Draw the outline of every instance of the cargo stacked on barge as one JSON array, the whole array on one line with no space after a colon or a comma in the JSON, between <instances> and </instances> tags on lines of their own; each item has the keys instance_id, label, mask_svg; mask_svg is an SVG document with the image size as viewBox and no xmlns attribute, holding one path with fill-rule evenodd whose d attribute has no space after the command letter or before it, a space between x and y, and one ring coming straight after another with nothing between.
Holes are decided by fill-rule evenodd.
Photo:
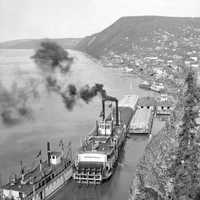
<instances>
[{"instance_id":1,"label":"cargo stacked on barge","mask_svg":"<svg viewBox=\"0 0 200 200\"><path fill-rule=\"evenodd\" d=\"M136 106L138 97L134 95L127 95L120 101L118 106L118 100L113 97L105 97L102 101L102 119L96 122L96 127L91 134L86 137L82 145L75 161L75 167L73 177L77 183L93 184L100 184L104 180L108 179L113 174L119 155L121 147L125 140L130 121L134 113ZM108 102L115 102L115 108L111 109L111 113L106 117L105 110L105 103Z\"/></svg>"},{"instance_id":2,"label":"cargo stacked on barge","mask_svg":"<svg viewBox=\"0 0 200 200\"><path fill-rule=\"evenodd\" d=\"M41 156L41 150L37 156L39 159L40 157L39 165L30 170L25 170L21 161L21 172L20 177L15 176L10 179L8 184L2 186L1 191L3 200L39 200L48 199L57 192L60 188L66 184L73 174L73 165L71 153L71 143L69 143L67 149L67 153L65 153L63 143L60 144L62 150L59 152L50 150L50 144L48 141L47 146L47 160L42 161Z\"/></svg>"},{"instance_id":3,"label":"cargo stacked on barge","mask_svg":"<svg viewBox=\"0 0 200 200\"><path fill-rule=\"evenodd\" d=\"M129 132L129 133L136 134L150 134L151 132L153 121L154 114L155 110L155 106L156 102L154 98L152 97L142 97L138 99L137 109L133 118L130 123Z\"/></svg>"}]
</instances>

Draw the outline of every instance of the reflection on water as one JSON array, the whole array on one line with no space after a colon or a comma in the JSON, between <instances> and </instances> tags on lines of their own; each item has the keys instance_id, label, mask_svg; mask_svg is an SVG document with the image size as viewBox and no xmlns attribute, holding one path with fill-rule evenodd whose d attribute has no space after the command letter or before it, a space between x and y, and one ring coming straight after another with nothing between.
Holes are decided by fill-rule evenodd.
<instances>
[{"instance_id":1,"label":"reflection on water","mask_svg":"<svg viewBox=\"0 0 200 200\"><path fill-rule=\"evenodd\" d=\"M34 157L42 147L43 153L43 157L45 157L45 144L47 140L51 142L53 147L58 148L58 142L62 137L66 142L72 140L74 152L80 146L80 139L86 136L93 126L101 110L100 100L96 97L89 105L79 102L72 112L67 111L62 103L61 99L55 95L50 95L43 94L38 106L34 113L34 119L15 126L8 127L0 123L0 171L3 176L4 183L11 172L15 171L19 172L19 161L22 160L27 164L33 164L38 161ZM129 136L123 148L119 164L113 177L102 185L98 186L87 186L77 185L72 181L67 185L56 195L56 199L61 200L69 199L76 200L90 199L115 200L128 199L128 192L130 183L135 171L136 165L138 160L141 156L148 141L148 137L134 136ZM73 66L69 77L69 81L80 85L86 84L103 83L108 94L120 98L125 94L129 94L133 93L141 96L150 95L156 95L139 89L138 84L141 80L131 75L122 74L121 72L113 69L106 69L81 53L72 51L71 53L75 58L75 62ZM38 76L38 71L29 57L34 53L30 50L0 50L0 77L6 84L20 76L16 77L16 70L26 76ZM156 132L160 129L161 125L157 123L153 131Z\"/></svg>"}]
</instances>

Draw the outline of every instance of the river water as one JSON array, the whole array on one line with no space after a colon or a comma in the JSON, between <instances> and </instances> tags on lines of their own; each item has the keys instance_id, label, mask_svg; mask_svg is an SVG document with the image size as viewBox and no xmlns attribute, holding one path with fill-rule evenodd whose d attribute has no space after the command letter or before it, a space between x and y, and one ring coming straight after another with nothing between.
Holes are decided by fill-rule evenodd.
<instances>
[{"instance_id":1,"label":"river water","mask_svg":"<svg viewBox=\"0 0 200 200\"><path fill-rule=\"evenodd\" d=\"M45 157L46 142L50 140L52 148L58 149L58 142L61 138L65 141L71 141L73 146L73 152L80 146L80 139L84 138L93 127L98 116L101 110L100 99L96 97L89 105L82 102L78 102L73 111L66 110L60 98L55 95L48 95L45 93L37 103L32 120L22 122L12 126L8 126L0 122L0 170L2 183L5 183L12 172L19 172L19 164L21 159L26 164L31 165L36 162L35 157L39 150L43 149L43 157ZM55 199L62 200L68 199L73 200L99 199L104 200L119 200L128 199L129 186L134 175L138 159L140 158L148 141L148 137L136 136L131 136L127 141L123 148L119 164L113 176L110 180L99 186L79 186L72 181L56 194ZM145 95L155 96L155 93L153 93L139 89L138 84L142 81L134 75L128 75L120 71L113 69L107 69L102 67L98 62L82 53L74 51L69 52L75 59L69 76L69 80L79 85L87 84L91 85L95 83L103 83L109 95L120 98L125 94L136 94L140 96L147 96ZM33 50L0 50L0 80L8 88L14 80L21 79L21 76L26 77L33 77L38 76L38 69L30 58L33 54ZM162 123L155 121L153 128L153 134L162 128Z\"/></svg>"}]
</instances>

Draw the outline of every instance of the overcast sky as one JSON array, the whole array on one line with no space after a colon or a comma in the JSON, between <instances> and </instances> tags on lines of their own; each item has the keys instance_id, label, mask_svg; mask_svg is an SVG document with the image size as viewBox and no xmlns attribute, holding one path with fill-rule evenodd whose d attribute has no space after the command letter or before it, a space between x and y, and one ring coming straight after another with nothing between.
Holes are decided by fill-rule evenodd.
<instances>
[{"instance_id":1,"label":"overcast sky","mask_svg":"<svg viewBox=\"0 0 200 200\"><path fill-rule=\"evenodd\" d=\"M176 16L182 16L200 17L200 0L0 0L0 41L28 38L43 38L50 37L48 38L69 37L82 37L100 31L108 26L122 16L149 15Z\"/></svg>"}]
</instances>

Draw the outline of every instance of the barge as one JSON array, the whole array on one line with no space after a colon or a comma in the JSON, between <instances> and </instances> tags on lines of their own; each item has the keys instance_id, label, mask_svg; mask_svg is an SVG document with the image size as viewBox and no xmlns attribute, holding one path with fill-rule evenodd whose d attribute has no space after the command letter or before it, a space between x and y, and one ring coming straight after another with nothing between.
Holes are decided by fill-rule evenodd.
<instances>
[{"instance_id":1,"label":"barge","mask_svg":"<svg viewBox=\"0 0 200 200\"><path fill-rule=\"evenodd\" d=\"M102 112L101 119L96 122L96 126L94 130L86 137L82 143L81 147L75 160L75 164L73 177L76 182L82 184L101 184L105 180L111 177L117 164L120 152L122 146L125 141L130 122L135 110L138 97L134 95L127 95L118 104L118 100L113 97L108 97L103 98L102 103ZM111 108L111 111L107 117L105 113L105 102L115 102L115 108Z\"/></svg>"},{"instance_id":2,"label":"barge","mask_svg":"<svg viewBox=\"0 0 200 200\"><path fill-rule=\"evenodd\" d=\"M129 129L129 133L132 134L150 134L151 132L153 122L153 118L154 112L152 109L149 109L145 107L143 108L141 108L137 109L135 114L132 120L131 121Z\"/></svg>"},{"instance_id":3,"label":"barge","mask_svg":"<svg viewBox=\"0 0 200 200\"><path fill-rule=\"evenodd\" d=\"M21 160L21 170L20 176L16 175L10 178L9 183L1 187L1 197L0 199L5 200L45 200L49 199L69 181L73 174L73 167L71 147L71 143L68 144L67 148L67 152L64 151L64 145L65 144L61 143L61 151L50 151L50 144L48 141L47 146L47 160L42 161L41 154L41 150L36 157L40 158L39 163L37 166L29 170L24 167Z\"/></svg>"}]
</instances>

